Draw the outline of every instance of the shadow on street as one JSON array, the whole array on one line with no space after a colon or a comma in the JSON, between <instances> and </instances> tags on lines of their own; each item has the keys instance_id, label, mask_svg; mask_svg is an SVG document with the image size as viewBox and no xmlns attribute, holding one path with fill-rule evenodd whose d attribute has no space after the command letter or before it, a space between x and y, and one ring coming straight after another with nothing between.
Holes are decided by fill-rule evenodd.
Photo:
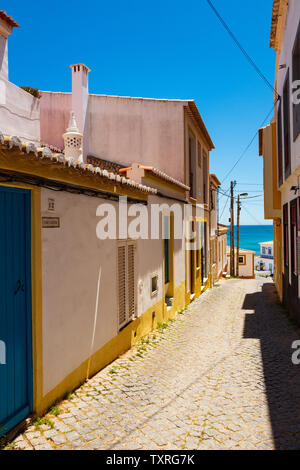
<instances>
[{"instance_id":1,"label":"shadow on street","mask_svg":"<svg viewBox=\"0 0 300 470\"><path fill-rule=\"evenodd\" d=\"M284 310L279 301L274 283L264 283L261 291L246 295L242 309L254 312L246 314L244 330L244 338L258 338L260 342L266 392L273 435L275 449L300 449L300 365L293 365L291 358L294 351L291 347L294 340L299 339L299 336L288 320Z\"/></svg>"}]
</instances>

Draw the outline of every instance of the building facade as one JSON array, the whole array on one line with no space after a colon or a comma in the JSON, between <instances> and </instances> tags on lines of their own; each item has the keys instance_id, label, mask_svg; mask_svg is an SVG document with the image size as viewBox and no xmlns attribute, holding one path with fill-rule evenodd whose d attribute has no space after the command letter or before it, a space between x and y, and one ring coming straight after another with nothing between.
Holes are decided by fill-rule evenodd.
<instances>
[{"instance_id":1,"label":"building facade","mask_svg":"<svg viewBox=\"0 0 300 470\"><path fill-rule=\"evenodd\" d=\"M239 251L239 260L238 258L239 266L239 278L246 279L254 279L255 277L254 269L255 259L255 252L253 251L240 248ZM227 250L227 259L229 265L230 263L230 247L228 247ZM237 250L235 247L235 260L237 257Z\"/></svg>"},{"instance_id":2,"label":"building facade","mask_svg":"<svg viewBox=\"0 0 300 470\"><path fill-rule=\"evenodd\" d=\"M210 258L209 155L214 146L194 101L162 100L94 95L88 93L88 68L82 64L72 65L72 93L41 92L40 100L8 81L7 36L17 24L2 11L0 15L2 64L0 84L9 100L0 103L0 234L1 244L0 293L3 300L0 306L0 435L4 434L31 413L41 414L52 404L128 349L161 322L165 322L211 285Z\"/></svg>"},{"instance_id":3,"label":"building facade","mask_svg":"<svg viewBox=\"0 0 300 470\"><path fill-rule=\"evenodd\" d=\"M300 322L300 222L299 210L300 190L300 111L299 102L300 56L300 6L298 0L274 0L273 5L270 47L274 48L276 55L274 117L269 126L260 130L260 153L264 159L264 168L265 214L265 218L274 218L274 280L281 298L293 317Z\"/></svg>"},{"instance_id":4,"label":"building facade","mask_svg":"<svg viewBox=\"0 0 300 470\"><path fill-rule=\"evenodd\" d=\"M228 266L229 266L227 258L227 232L229 231L229 227L225 225L218 223L218 279L222 276L226 276L228 272Z\"/></svg>"},{"instance_id":5,"label":"building facade","mask_svg":"<svg viewBox=\"0 0 300 470\"><path fill-rule=\"evenodd\" d=\"M212 285L216 283L224 273L227 273L227 233L229 229L227 226L218 223L218 190L221 185L221 183L215 174L210 174L209 180L210 190L210 244L211 248L210 255L210 261L211 283Z\"/></svg>"},{"instance_id":6,"label":"building facade","mask_svg":"<svg viewBox=\"0 0 300 470\"><path fill-rule=\"evenodd\" d=\"M272 273L273 275L274 266L273 261L274 263L274 256L273 252L274 248L274 244L273 241L266 241L268 242L263 242L259 243L260 247L260 256L258 260L255 261L258 265L258 270L269 271L271 275Z\"/></svg>"}]
</instances>

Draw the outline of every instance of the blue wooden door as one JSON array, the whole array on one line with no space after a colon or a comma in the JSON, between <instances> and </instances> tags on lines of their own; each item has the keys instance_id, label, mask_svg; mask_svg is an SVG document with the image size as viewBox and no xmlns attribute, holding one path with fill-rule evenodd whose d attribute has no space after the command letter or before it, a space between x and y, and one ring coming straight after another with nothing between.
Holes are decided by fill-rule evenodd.
<instances>
[{"instance_id":1,"label":"blue wooden door","mask_svg":"<svg viewBox=\"0 0 300 470\"><path fill-rule=\"evenodd\" d=\"M22 189L0 187L0 436L4 434L26 417L32 410L32 330L31 311L30 240L30 192Z\"/></svg>"}]
</instances>

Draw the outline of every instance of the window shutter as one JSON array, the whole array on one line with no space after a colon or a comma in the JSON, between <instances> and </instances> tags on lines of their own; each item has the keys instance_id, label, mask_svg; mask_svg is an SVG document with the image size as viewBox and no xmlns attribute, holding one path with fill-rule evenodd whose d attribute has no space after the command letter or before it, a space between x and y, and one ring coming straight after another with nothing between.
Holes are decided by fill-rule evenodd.
<instances>
[{"instance_id":1,"label":"window shutter","mask_svg":"<svg viewBox=\"0 0 300 470\"><path fill-rule=\"evenodd\" d=\"M292 225L296 226L297 222L297 215L296 217L297 206L298 205L295 204L291 205L291 225Z\"/></svg>"},{"instance_id":2,"label":"window shutter","mask_svg":"<svg viewBox=\"0 0 300 470\"><path fill-rule=\"evenodd\" d=\"M135 242L129 241L124 241L118 245L118 286L119 320L119 328L123 327L133 319L136 317L136 297L137 296L136 289L136 247Z\"/></svg>"},{"instance_id":3,"label":"window shutter","mask_svg":"<svg viewBox=\"0 0 300 470\"><path fill-rule=\"evenodd\" d=\"M126 245L119 245L118 248L118 286L119 308L119 327L121 327L125 324L127 320L126 315L126 262Z\"/></svg>"},{"instance_id":4,"label":"window shutter","mask_svg":"<svg viewBox=\"0 0 300 470\"><path fill-rule=\"evenodd\" d=\"M134 319L136 312L136 282L135 277L136 279L135 272L135 244L129 243L127 247L127 282L128 304L128 319Z\"/></svg>"}]
</instances>

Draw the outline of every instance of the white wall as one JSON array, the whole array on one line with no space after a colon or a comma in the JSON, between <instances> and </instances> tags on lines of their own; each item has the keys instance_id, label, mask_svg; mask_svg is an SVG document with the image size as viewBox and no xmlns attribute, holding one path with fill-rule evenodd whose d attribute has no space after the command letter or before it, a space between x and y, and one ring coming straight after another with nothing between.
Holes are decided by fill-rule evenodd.
<instances>
[{"instance_id":1,"label":"white wall","mask_svg":"<svg viewBox=\"0 0 300 470\"><path fill-rule=\"evenodd\" d=\"M289 69L290 87L290 91L292 94L292 53L300 18L299 0L289 0L289 4L287 16L286 25L279 62L277 63L280 65L286 65L286 68L277 71L277 91L281 97L283 94L283 89L287 73ZM293 144L293 108L291 100L290 109L290 123L291 145L291 172L293 172L296 167L300 165L300 133Z\"/></svg>"},{"instance_id":2,"label":"white wall","mask_svg":"<svg viewBox=\"0 0 300 470\"><path fill-rule=\"evenodd\" d=\"M117 264L117 240L99 240L96 236L96 226L100 219L95 213L99 204L110 202L96 198L63 192L59 193L42 188L42 217L60 217L60 228L42 228L42 270L43 292L43 331L44 395L51 390L93 353L98 350L118 333L118 311ZM156 240L138 240L136 256L137 263L136 274L138 315L142 314L162 298L163 290L163 272L162 268L163 250L162 239ZM183 240L174 240L174 267L175 287L185 280L185 256ZM158 275L158 291L157 296L151 297L151 277L154 273ZM55 199L55 212L48 211L48 198ZM168 202L165 198L152 197L151 202L160 204ZM99 295L99 303L96 310L97 289L99 274L101 272ZM92 344L95 316L95 311L97 316L94 344ZM111 202L118 213L117 202Z\"/></svg>"},{"instance_id":3,"label":"white wall","mask_svg":"<svg viewBox=\"0 0 300 470\"><path fill-rule=\"evenodd\" d=\"M223 234L218 236L217 241L218 239L218 275L223 271L224 271L228 262L227 257L227 234Z\"/></svg>"},{"instance_id":4,"label":"white wall","mask_svg":"<svg viewBox=\"0 0 300 470\"><path fill-rule=\"evenodd\" d=\"M299 0L290 0L287 15L286 25L282 44L282 48L278 64L286 64L286 68L277 71L277 91L281 96L288 67L290 72L290 89L292 93L292 53L300 18ZM294 143L293 137L293 107L291 101L290 110L290 122L291 144L291 174L287 182L281 188L282 206L299 196L299 192L296 196L290 189L293 186L299 187L300 183L300 133ZM300 276L298 276L298 285L299 297L300 295ZM284 270L284 263L283 259L284 255L284 250L282 250L282 267ZM291 266L289 266L289 282L291 282ZM291 245L289 242L289 259L291 259ZM290 205L289 207L289 218L290 216Z\"/></svg>"},{"instance_id":5,"label":"white wall","mask_svg":"<svg viewBox=\"0 0 300 470\"><path fill-rule=\"evenodd\" d=\"M239 276L248 278L253 276L254 260L254 256L253 258L254 252L249 252L249 253L242 251L240 251L240 256L245 256L246 258L246 265L243 265L239 264ZM227 255L228 267L230 264L230 255L228 252ZM236 252L235 254L235 264L236 262Z\"/></svg>"},{"instance_id":6,"label":"white wall","mask_svg":"<svg viewBox=\"0 0 300 470\"><path fill-rule=\"evenodd\" d=\"M211 222L210 220L211 233L211 237L213 237L216 235L217 225L218 227L217 216L217 186L216 188L213 184L212 186L213 190L212 191L212 200L213 208L210 212Z\"/></svg>"},{"instance_id":7,"label":"white wall","mask_svg":"<svg viewBox=\"0 0 300 470\"><path fill-rule=\"evenodd\" d=\"M6 135L17 135L22 139L38 143L40 139L40 101L27 92L0 76L0 131Z\"/></svg>"},{"instance_id":8,"label":"white wall","mask_svg":"<svg viewBox=\"0 0 300 470\"><path fill-rule=\"evenodd\" d=\"M117 334L118 330L118 320L116 280L116 240L110 240L102 241L96 238L96 225L99 219L96 215L96 210L101 201L100 199L64 193L56 193L43 188L42 193L42 216L59 216L61 228L42 228L43 295L43 350L44 372L44 395L53 388L95 351ZM101 277L94 347L91 349L95 315L98 277L101 270ZM47 212L48 198L55 198L56 212Z\"/></svg>"}]
</instances>

